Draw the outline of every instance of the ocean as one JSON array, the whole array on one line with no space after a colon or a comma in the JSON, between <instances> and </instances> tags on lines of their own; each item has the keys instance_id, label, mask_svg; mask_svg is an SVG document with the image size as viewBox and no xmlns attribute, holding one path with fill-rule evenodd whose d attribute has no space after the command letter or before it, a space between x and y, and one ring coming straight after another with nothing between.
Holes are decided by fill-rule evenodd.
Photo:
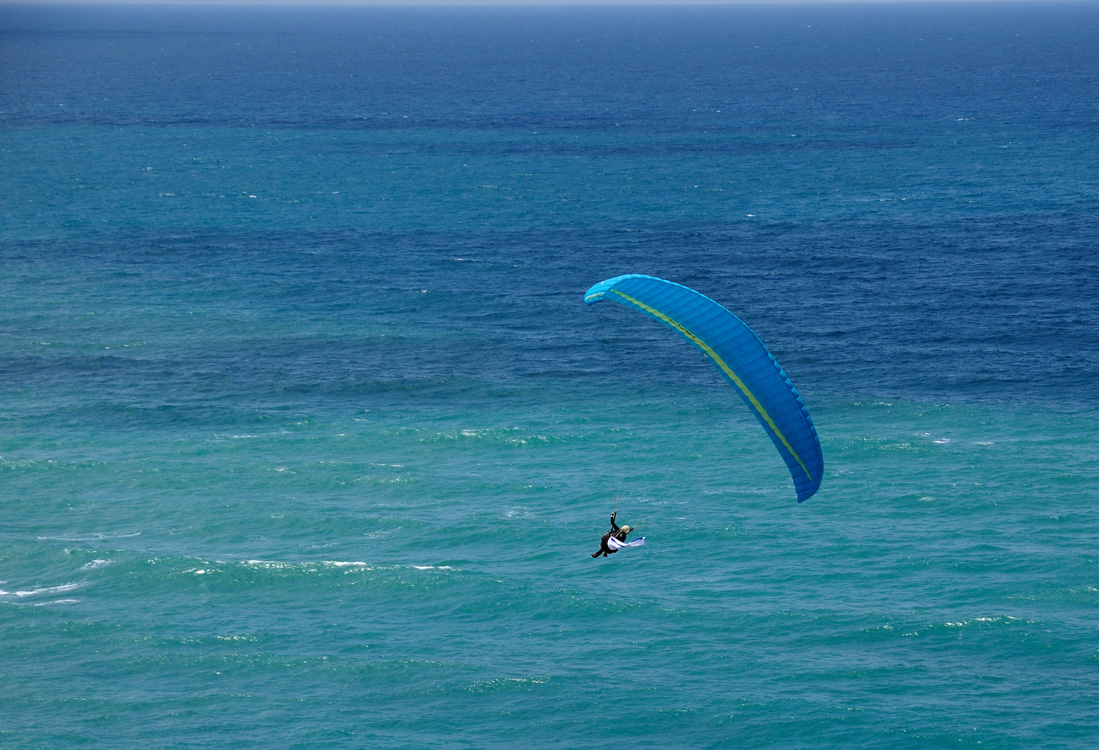
<instances>
[{"instance_id":1,"label":"ocean","mask_svg":"<svg viewBox=\"0 0 1099 750\"><path fill-rule=\"evenodd\" d=\"M0 748L633 748L1094 748L1099 724L1099 4L980 3L686 7L265 7L0 5ZM758 333L801 393L821 438L826 473L819 494L799 505L782 459L734 391L701 353L658 323L619 306L582 304L590 285L620 273L647 273L691 286L728 307ZM614 509L647 545L592 560Z\"/></svg>"}]
</instances>

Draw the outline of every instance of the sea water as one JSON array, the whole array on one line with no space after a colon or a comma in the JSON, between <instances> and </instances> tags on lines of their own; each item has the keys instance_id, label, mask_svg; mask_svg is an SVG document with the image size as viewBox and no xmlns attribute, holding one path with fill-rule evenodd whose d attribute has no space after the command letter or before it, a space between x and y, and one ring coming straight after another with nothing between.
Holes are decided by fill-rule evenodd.
<instances>
[{"instance_id":1,"label":"sea water","mask_svg":"<svg viewBox=\"0 0 1099 750\"><path fill-rule=\"evenodd\" d=\"M1099 294L1099 6L997 3L945 5L521 8L0 7L0 748L652 748L1089 748L1099 732ZM706 357L658 323L616 305L584 306L587 286L618 273L648 273L686 284L724 304L758 332L799 389L821 435L826 473L820 493L798 506L787 470L761 428ZM599 561L591 559L614 508L648 543Z\"/></svg>"}]
</instances>

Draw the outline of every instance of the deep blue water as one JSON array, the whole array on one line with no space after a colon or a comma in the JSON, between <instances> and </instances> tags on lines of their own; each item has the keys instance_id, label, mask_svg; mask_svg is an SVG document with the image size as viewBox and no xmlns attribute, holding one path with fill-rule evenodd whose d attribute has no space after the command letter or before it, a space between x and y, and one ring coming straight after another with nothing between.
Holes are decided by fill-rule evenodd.
<instances>
[{"instance_id":1,"label":"deep blue water","mask_svg":"<svg viewBox=\"0 0 1099 750\"><path fill-rule=\"evenodd\" d=\"M1099 511L1099 4L982 4L585 8L0 7L0 748L270 747L661 747L1090 748L1099 700ZM823 441L826 475L820 494L801 506L771 443L710 363L656 323L614 306L584 307L582 293L597 280L631 271L671 278L717 299L754 327L801 391ZM649 542L599 562L589 559L614 506Z\"/></svg>"}]
</instances>

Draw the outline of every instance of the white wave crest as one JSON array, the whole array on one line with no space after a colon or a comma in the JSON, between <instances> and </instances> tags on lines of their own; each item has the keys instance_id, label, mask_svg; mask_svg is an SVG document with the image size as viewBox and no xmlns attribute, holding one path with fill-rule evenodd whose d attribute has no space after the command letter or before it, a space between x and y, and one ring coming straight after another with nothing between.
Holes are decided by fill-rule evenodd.
<instances>
[{"instance_id":1,"label":"white wave crest","mask_svg":"<svg viewBox=\"0 0 1099 750\"><path fill-rule=\"evenodd\" d=\"M12 592L0 590L0 596L8 596L18 598L23 598L48 594L57 594L71 591L81 587L84 584L78 583L70 583L56 586L24 590L19 590Z\"/></svg>"}]
</instances>

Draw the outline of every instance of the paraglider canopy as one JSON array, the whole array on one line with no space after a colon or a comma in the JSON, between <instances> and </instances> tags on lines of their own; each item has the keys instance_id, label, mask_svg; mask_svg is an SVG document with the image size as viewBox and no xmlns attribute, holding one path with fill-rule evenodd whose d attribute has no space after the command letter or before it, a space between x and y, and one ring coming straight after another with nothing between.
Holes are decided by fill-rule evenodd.
<instances>
[{"instance_id":1,"label":"paraglider canopy","mask_svg":"<svg viewBox=\"0 0 1099 750\"><path fill-rule=\"evenodd\" d=\"M823 473L823 456L817 433L803 401L784 371L753 331L731 312L705 295L679 284L651 276L632 274L608 279L591 287L583 297L586 304L591 305L607 299L641 311L667 325L704 352L733 386L768 434L790 471L800 504L819 489Z\"/></svg>"}]
</instances>

